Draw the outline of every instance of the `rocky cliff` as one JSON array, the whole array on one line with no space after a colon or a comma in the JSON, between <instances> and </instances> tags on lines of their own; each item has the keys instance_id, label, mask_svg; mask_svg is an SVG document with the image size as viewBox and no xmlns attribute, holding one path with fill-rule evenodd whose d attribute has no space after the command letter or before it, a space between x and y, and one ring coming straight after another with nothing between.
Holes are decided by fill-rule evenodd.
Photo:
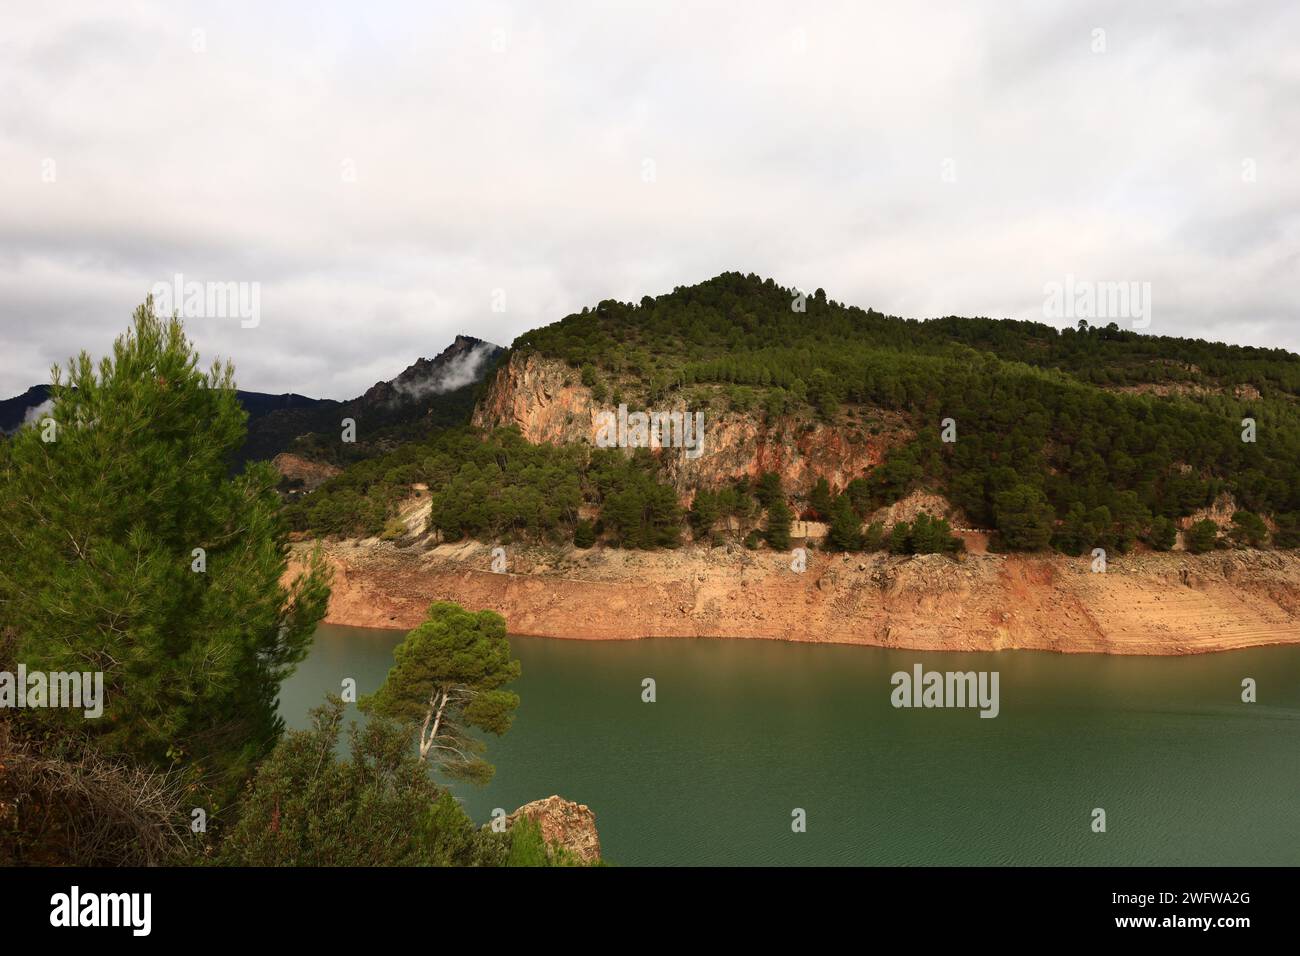
<instances>
[{"instance_id":1,"label":"rocky cliff","mask_svg":"<svg viewBox=\"0 0 1300 956\"><path fill-rule=\"evenodd\" d=\"M727 410L722 388L698 388L694 392L714 396L706 409L688 408L679 403L648 408L645 402L626 401L631 411L704 412L704 442L702 454L691 459L679 448L659 448L669 478L686 499L696 488L717 486L740 475L754 477L768 470L780 473L785 488L794 493L805 493L817 477L825 476L835 492L882 462L888 449L913 437L900 415L853 404L842 409L831 423L789 414L770 420L759 410L740 412ZM591 389L582 384L577 370L566 363L534 353L515 353L500 369L473 414L472 423L481 428L516 426L528 442L596 445L601 412L617 412L612 402L596 402Z\"/></svg>"}]
</instances>

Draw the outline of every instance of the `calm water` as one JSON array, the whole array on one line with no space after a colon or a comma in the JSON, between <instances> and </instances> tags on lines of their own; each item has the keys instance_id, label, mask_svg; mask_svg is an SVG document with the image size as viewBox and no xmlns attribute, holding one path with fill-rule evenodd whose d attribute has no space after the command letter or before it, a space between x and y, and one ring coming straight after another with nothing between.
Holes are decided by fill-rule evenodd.
<instances>
[{"instance_id":1,"label":"calm water","mask_svg":"<svg viewBox=\"0 0 1300 956\"><path fill-rule=\"evenodd\" d=\"M606 857L615 864L1106 864L1133 865L1300 864L1300 648L1270 648L1184 658L1128 658L1019 652L952 654L746 641L664 639L600 642L513 638L524 676L514 687L523 699L511 732L488 743L497 776L486 788L456 787L471 817L486 823L494 806L509 809L554 793L593 807ZM291 727L305 726L307 710L350 675L364 694L380 686L403 633L322 625L310 656L283 688L281 711ZM893 709L889 675L919 662L931 670L999 670L1001 716L981 720L975 710ZM1256 678L1260 703L1240 703L1242 677ZM1106 809L1108 833L1094 834L1089 827L1093 807ZM657 680L657 703L641 703L642 678ZM791 832L791 810L807 811L807 833Z\"/></svg>"}]
</instances>

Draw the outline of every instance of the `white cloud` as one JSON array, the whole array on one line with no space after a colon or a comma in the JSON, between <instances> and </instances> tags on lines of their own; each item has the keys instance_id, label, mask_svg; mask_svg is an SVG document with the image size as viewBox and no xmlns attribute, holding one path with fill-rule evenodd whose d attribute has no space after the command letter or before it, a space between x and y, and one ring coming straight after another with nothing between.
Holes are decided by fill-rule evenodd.
<instances>
[{"instance_id":1,"label":"white cloud","mask_svg":"<svg viewBox=\"0 0 1300 956\"><path fill-rule=\"evenodd\" d=\"M1155 315L1149 331L1300 349L1300 183L1293 174L1300 156L1300 54L1295 46L1300 7L1280 1L1243 8L1209 5L930 3L875 9L845 3L795 10L785 5L367 5L350 9L315 5L71 4L8 10L0 50L0 290L0 395L17 394L81 347L101 355L153 283L171 277L261 283L263 320L256 330L211 320L190 328L204 355L234 358L241 387L345 398L444 348L458 332L500 343L604 298L636 299L738 268L857 304L917 317L955 313L1042 319L1043 284L1066 276L1152 282ZM1106 53L1091 52L1093 29L1106 30ZM1255 162L1256 181L1242 181L1243 160ZM492 311L495 290L505 292L505 312Z\"/></svg>"}]
</instances>

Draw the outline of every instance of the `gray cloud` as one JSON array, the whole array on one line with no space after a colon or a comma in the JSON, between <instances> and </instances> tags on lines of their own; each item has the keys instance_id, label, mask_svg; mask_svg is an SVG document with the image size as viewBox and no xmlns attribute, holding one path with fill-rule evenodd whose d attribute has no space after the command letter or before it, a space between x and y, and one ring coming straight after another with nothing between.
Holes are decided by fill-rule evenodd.
<instances>
[{"instance_id":1,"label":"gray cloud","mask_svg":"<svg viewBox=\"0 0 1300 956\"><path fill-rule=\"evenodd\" d=\"M190 280L260 282L262 322L245 330L236 319L192 319L187 325L205 357L233 357L242 388L348 398L446 346L458 332L500 343L604 298L637 299L731 269L756 272L849 302L909 316L988 315L1042 320L1043 285L1066 277L1151 282L1154 306L1150 332L1300 349L1300 135L1299 7L1280 0L1241 7L1166 3L821 5L795 11L783 4L703 5L372 4L352 9L228 4L39 5L8 11L0 52L0 271L0 396L17 394L82 347L102 355L153 284L182 272ZM1105 53L1092 52L1096 29L1105 30Z\"/></svg>"}]
</instances>

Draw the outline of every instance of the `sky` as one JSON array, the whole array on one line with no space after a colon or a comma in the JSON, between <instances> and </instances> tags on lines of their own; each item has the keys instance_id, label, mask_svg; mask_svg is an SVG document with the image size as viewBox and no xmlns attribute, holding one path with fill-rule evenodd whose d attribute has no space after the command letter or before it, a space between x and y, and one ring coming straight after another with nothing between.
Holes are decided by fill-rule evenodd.
<instances>
[{"instance_id":1,"label":"sky","mask_svg":"<svg viewBox=\"0 0 1300 956\"><path fill-rule=\"evenodd\" d=\"M129 325L131 312L160 283L236 289L245 298L196 302L185 323L204 360L232 358L240 388L344 399L441 350L460 332L508 346L518 334L610 297L631 302L734 269L900 316L981 315L1074 324L1047 309L1050 284L1123 281L1150 290L1146 332L1300 350L1300 5L1290 0L1256 3L545 3L67 3L45 0L0 11L0 398L47 380L50 366L84 349L99 357Z\"/></svg>"}]
</instances>

